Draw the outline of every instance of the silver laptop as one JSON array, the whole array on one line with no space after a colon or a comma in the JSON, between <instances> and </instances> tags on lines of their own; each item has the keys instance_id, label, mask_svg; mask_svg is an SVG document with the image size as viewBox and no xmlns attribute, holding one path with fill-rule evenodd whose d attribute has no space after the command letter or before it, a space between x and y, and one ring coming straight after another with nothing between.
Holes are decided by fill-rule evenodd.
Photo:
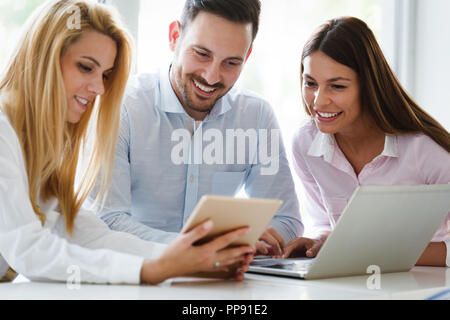
<instances>
[{"instance_id":1,"label":"silver laptop","mask_svg":"<svg viewBox=\"0 0 450 320\"><path fill-rule=\"evenodd\" d=\"M315 279L368 274L368 267L375 266L382 273L409 271L415 264L450 211L450 184L446 185L386 186L362 186L357 189L350 200L332 232L317 255L314 259L303 258L289 259L271 259L255 257L248 272L294 277L305 279Z\"/></svg>"}]
</instances>

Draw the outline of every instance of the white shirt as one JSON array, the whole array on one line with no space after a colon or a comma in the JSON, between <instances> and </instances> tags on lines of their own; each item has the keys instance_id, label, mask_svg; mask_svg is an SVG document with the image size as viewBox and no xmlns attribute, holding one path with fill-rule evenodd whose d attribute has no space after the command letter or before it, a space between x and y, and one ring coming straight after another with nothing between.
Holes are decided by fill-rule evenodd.
<instances>
[{"instance_id":1,"label":"white shirt","mask_svg":"<svg viewBox=\"0 0 450 320\"><path fill-rule=\"evenodd\" d=\"M47 217L44 227L33 209L29 199L28 182L24 161L20 144L16 134L5 115L0 110L0 279L9 266L17 272L32 280L68 281L74 266L80 271L80 281L90 283L123 283L138 284L140 280L140 273L144 258L155 258L159 256L166 246L141 240L129 234L111 231L102 221L89 211L80 211L75 221L73 236L69 236L66 231L64 218L57 210L58 204L56 200L38 204Z\"/></svg>"}]
</instances>

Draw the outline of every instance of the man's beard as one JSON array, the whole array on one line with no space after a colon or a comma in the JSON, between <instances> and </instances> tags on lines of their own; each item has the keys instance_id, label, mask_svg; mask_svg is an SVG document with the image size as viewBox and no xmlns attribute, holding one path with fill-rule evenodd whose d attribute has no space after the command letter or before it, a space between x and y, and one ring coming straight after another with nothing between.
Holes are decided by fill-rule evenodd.
<instances>
[{"instance_id":1,"label":"man's beard","mask_svg":"<svg viewBox=\"0 0 450 320\"><path fill-rule=\"evenodd\" d=\"M185 82L179 82L178 79L181 79L181 75L178 75L177 79L175 79L175 83L183 101L182 102L185 107L194 111L204 113L210 113L213 108L218 100L224 96L228 91L223 94L218 96L212 100L212 98L204 98L196 95L194 86L193 81L194 80L199 83L206 86L215 88L217 90L222 90L226 87L222 83L218 83L212 86L207 83L204 79L194 74L187 74L185 78ZM200 105L198 100L205 102ZM197 102L194 101L196 96Z\"/></svg>"}]
</instances>

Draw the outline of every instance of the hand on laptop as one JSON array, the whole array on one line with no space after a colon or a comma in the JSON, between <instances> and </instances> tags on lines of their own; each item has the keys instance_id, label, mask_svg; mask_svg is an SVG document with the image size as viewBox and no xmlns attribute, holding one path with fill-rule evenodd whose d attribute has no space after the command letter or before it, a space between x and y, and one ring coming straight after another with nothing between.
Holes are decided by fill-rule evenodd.
<instances>
[{"instance_id":1,"label":"hand on laptop","mask_svg":"<svg viewBox=\"0 0 450 320\"><path fill-rule=\"evenodd\" d=\"M265 231L261 236L256 244L256 255L265 255L269 256L280 257L283 255L285 244L283 239L276 230L272 227L268 227Z\"/></svg>"},{"instance_id":2,"label":"hand on laptop","mask_svg":"<svg viewBox=\"0 0 450 320\"><path fill-rule=\"evenodd\" d=\"M284 258L295 257L305 257L312 258L316 256L329 235L327 234L322 236L318 239L312 239L303 237L299 237L293 240L286 245L284 253L282 257Z\"/></svg>"}]
</instances>

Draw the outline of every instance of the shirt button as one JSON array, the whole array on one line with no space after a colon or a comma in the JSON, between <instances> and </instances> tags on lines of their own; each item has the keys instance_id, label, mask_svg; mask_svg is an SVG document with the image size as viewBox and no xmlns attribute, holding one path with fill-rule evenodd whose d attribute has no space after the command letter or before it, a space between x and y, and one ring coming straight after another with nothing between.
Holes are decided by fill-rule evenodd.
<instances>
[{"instance_id":1,"label":"shirt button","mask_svg":"<svg viewBox=\"0 0 450 320\"><path fill-rule=\"evenodd\" d=\"M195 180L195 178L192 174L189 179L191 183L192 181L192 184Z\"/></svg>"}]
</instances>

